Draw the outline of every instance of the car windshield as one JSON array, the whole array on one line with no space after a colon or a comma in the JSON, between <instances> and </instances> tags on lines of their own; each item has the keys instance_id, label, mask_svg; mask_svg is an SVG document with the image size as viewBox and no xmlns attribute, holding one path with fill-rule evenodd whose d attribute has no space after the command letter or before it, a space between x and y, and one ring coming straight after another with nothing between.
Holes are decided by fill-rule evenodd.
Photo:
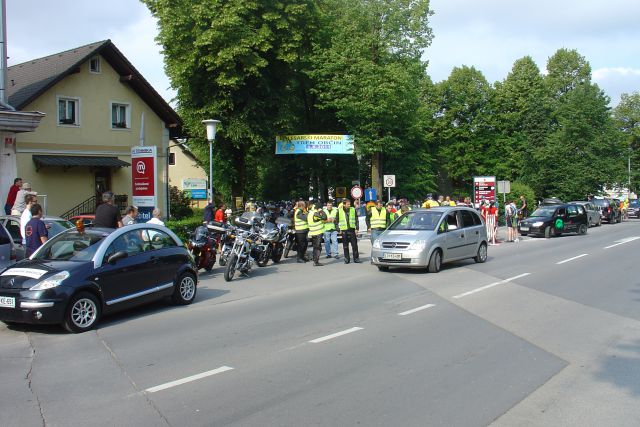
<instances>
[{"instance_id":1,"label":"car windshield","mask_svg":"<svg viewBox=\"0 0 640 427\"><path fill-rule=\"evenodd\" d=\"M557 207L553 206L542 206L537 209L533 212L531 216L534 217L552 217Z\"/></svg>"},{"instance_id":2,"label":"car windshield","mask_svg":"<svg viewBox=\"0 0 640 427\"><path fill-rule=\"evenodd\" d=\"M72 223L68 221L64 220L47 220L45 217L44 221L47 226L49 226L48 231L50 236L54 236L59 234L69 229L74 227Z\"/></svg>"},{"instance_id":3,"label":"car windshield","mask_svg":"<svg viewBox=\"0 0 640 427\"><path fill-rule=\"evenodd\" d=\"M640 201L636 200L631 200L633 201L630 201L629 205L632 207L640 207Z\"/></svg>"},{"instance_id":4,"label":"car windshield","mask_svg":"<svg viewBox=\"0 0 640 427\"><path fill-rule=\"evenodd\" d=\"M594 198L593 203L599 206L605 206L605 208L609 204L607 200L603 199L595 199Z\"/></svg>"},{"instance_id":5,"label":"car windshield","mask_svg":"<svg viewBox=\"0 0 640 427\"><path fill-rule=\"evenodd\" d=\"M99 243L108 235L107 233L91 232L80 233L76 231L59 234L46 242L38 253L35 259L48 260L88 261L92 259L99 246Z\"/></svg>"},{"instance_id":6,"label":"car windshield","mask_svg":"<svg viewBox=\"0 0 640 427\"><path fill-rule=\"evenodd\" d=\"M436 227L439 221L442 216L443 212L439 211L411 211L408 212L390 226L388 230L435 230Z\"/></svg>"}]
</instances>

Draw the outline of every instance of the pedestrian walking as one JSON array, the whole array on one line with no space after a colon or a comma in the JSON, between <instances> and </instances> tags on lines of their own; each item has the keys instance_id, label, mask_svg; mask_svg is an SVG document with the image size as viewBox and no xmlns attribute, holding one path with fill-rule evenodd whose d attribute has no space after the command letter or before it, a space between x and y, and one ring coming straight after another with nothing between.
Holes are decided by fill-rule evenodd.
<instances>
[{"instance_id":1,"label":"pedestrian walking","mask_svg":"<svg viewBox=\"0 0 640 427\"><path fill-rule=\"evenodd\" d=\"M20 231L22 239L22 244L26 246L26 236L25 232L26 224L30 221L32 217L31 208L33 205L37 203L37 199L35 195L26 195L26 207L21 215L20 220Z\"/></svg>"},{"instance_id":2,"label":"pedestrian walking","mask_svg":"<svg viewBox=\"0 0 640 427\"><path fill-rule=\"evenodd\" d=\"M15 200L13 205L11 209L11 215L20 216L24 210L26 206L25 197L30 194L37 195L37 193L32 191L31 184L25 182L20 189L16 194Z\"/></svg>"},{"instance_id":3,"label":"pedestrian walking","mask_svg":"<svg viewBox=\"0 0 640 427\"><path fill-rule=\"evenodd\" d=\"M136 223L136 219L138 214L138 209L136 206L130 205L132 206L128 206L125 212L125 216L122 219L123 226L132 225Z\"/></svg>"},{"instance_id":4,"label":"pedestrian walking","mask_svg":"<svg viewBox=\"0 0 640 427\"><path fill-rule=\"evenodd\" d=\"M309 228L307 218L307 211L305 201L298 201L294 213L294 225L296 233L297 259L297 263L304 263L308 261L306 254L308 243L308 236Z\"/></svg>"},{"instance_id":5,"label":"pedestrian walking","mask_svg":"<svg viewBox=\"0 0 640 427\"><path fill-rule=\"evenodd\" d=\"M25 230L26 247L25 256L29 257L43 244L48 240L48 231L45 223L41 219L43 212L41 205L35 203L30 207L32 217L26 225Z\"/></svg>"},{"instance_id":6,"label":"pedestrian walking","mask_svg":"<svg viewBox=\"0 0 640 427\"><path fill-rule=\"evenodd\" d=\"M507 228L507 241L512 242L517 240L517 210L516 206L515 201L511 201L505 205L505 220Z\"/></svg>"},{"instance_id":7,"label":"pedestrian walking","mask_svg":"<svg viewBox=\"0 0 640 427\"><path fill-rule=\"evenodd\" d=\"M386 229L387 225L387 210L384 208L382 200L378 199L375 206L371 207L368 212L366 218L367 229L370 234L371 243L373 243L378 236Z\"/></svg>"},{"instance_id":8,"label":"pedestrian walking","mask_svg":"<svg viewBox=\"0 0 640 427\"><path fill-rule=\"evenodd\" d=\"M324 223L324 236L326 258L332 258L339 259L338 246L338 234L336 228L338 209L333 206L333 201L328 199L327 206L323 209L327 217Z\"/></svg>"},{"instance_id":9,"label":"pedestrian walking","mask_svg":"<svg viewBox=\"0 0 640 427\"><path fill-rule=\"evenodd\" d=\"M312 240L312 257L314 266L321 266L325 265L319 262L321 251L323 232L324 234L324 222L327 217L325 213L322 209L316 209L316 207L312 205L307 215L307 221L309 229L308 235Z\"/></svg>"},{"instance_id":10,"label":"pedestrian walking","mask_svg":"<svg viewBox=\"0 0 640 427\"><path fill-rule=\"evenodd\" d=\"M9 190L4 208L6 215L10 215L13 206L16 200L17 193L19 192L22 186L22 178L15 178L13 185L9 189Z\"/></svg>"},{"instance_id":11,"label":"pedestrian walking","mask_svg":"<svg viewBox=\"0 0 640 427\"><path fill-rule=\"evenodd\" d=\"M105 191L102 195L102 199L103 203L99 205L96 211L94 222L94 227L113 228L118 228L123 226L119 210L114 204L114 194L110 191Z\"/></svg>"},{"instance_id":12,"label":"pedestrian walking","mask_svg":"<svg viewBox=\"0 0 640 427\"><path fill-rule=\"evenodd\" d=\"M338 214L337 218L338 222L338 229L342 236L344 257L344 264L350 264L349 244L351 245L351 249L355 263L360 263L359 257L357 237L358 225L355 208L351 207L351 203L349 199L343 199L342 208L338 210Z\"/></svg>"}]
</instances>

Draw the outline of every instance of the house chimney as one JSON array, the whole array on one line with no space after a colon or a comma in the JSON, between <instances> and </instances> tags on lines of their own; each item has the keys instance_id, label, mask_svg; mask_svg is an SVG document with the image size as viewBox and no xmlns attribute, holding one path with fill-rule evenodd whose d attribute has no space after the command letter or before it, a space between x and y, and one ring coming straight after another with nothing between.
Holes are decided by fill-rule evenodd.
<instances>
[{"instance_id":1,"label":"house chimney","mask_svg":"<svg viewBox=\"0 0 640 427\"><path fill-rule=\"evenodd\" d=\"M16 110L8 104L6 91L7 83L7 45L6 41L7 37L6 22L6 0L1 0L0 9L0 85L0 105L5 108L11 110Z\"/></svg>"}]
</instances>

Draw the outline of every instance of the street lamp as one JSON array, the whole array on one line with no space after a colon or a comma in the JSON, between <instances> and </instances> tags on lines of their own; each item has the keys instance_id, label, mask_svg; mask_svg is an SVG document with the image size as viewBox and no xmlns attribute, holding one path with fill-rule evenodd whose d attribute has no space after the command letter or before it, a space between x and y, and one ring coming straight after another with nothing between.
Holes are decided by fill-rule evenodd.
<instances>
[{"instance_id":1,"label":"street lamp","mask_svg":"<svg viewBox=\"0 0 640 427\"><path fill-rule=\"evenodd\" d=\"M207 139L209 143L209 182L211 192L210 201L214 201L213 182L213 149L212 145L215 138L217 125L221 122L218 120L208 119L210 120L203 120L202 122L206 127Z\"/></svg>"}]
</instances>

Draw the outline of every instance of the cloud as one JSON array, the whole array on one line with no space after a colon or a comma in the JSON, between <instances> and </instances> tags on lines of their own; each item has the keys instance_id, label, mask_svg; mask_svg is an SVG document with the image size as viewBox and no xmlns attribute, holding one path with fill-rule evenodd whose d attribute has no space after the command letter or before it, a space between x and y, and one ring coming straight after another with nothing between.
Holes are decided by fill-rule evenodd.
<instances>
[{"instance_id":1,"label":"cloud","mask_svg":"<svg viewBox=\"0 0 640 427\"><path fill-rule=\"evenodd\" d=\"M593 81L599 85L611 99L612 107L618 104L623 93L640 92L640 69L624 67L615 67L613 68L600 68L593 71L592 74Z\"/></svg>"}]
</instances>

